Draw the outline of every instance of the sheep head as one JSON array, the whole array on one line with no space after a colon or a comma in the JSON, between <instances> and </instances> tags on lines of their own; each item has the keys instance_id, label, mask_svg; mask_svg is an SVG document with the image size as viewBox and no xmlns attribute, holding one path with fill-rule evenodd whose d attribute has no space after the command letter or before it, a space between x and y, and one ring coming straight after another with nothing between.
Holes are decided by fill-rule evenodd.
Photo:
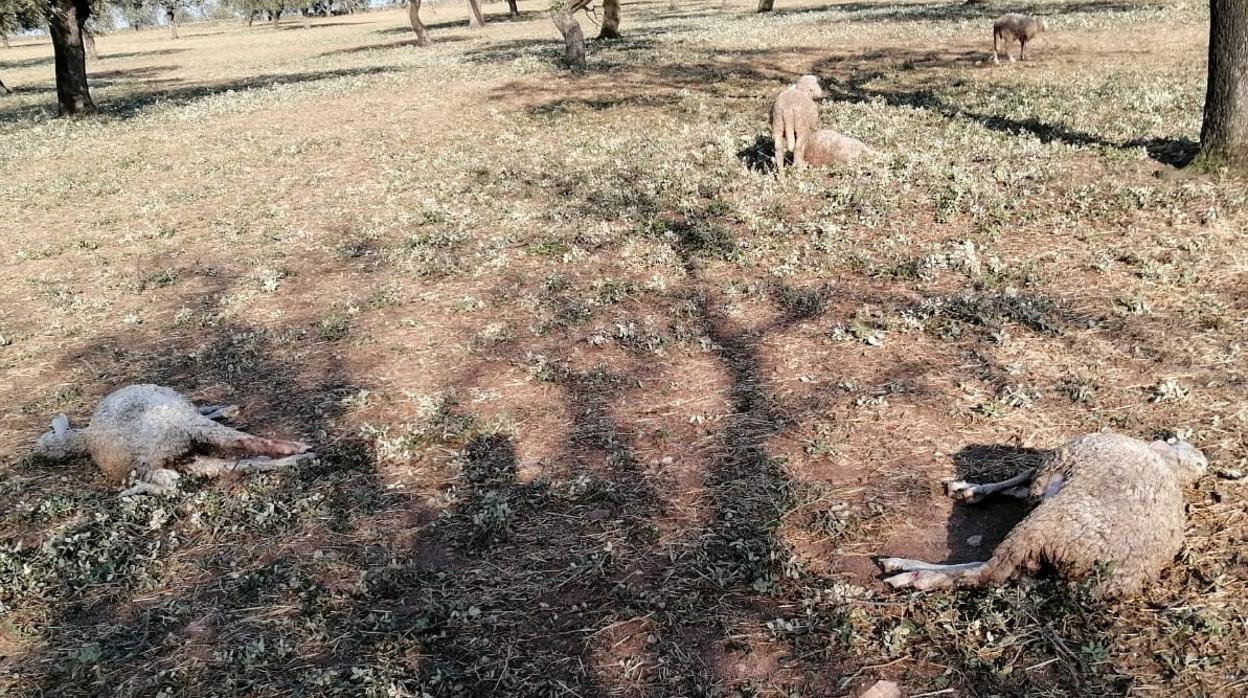
<instances>
[{"instance_id":1,"label":"sheep head","mask_svg":"<svg viewBox=\"0 0 1248 698\"><path fill-rule=\"evenodd\" d=\"M1153 449L1158 452L1172 469L1183 484L1190 484L1198 480L1206 472L1208 465L1208 461L1205 455L1198 449L1188 442L1179 440L1165 441L1158 440L1150 444Z\"/></svg>"},{"instance_id":2,"label":"sheep head","mask_svg":"<svg viewBox=\"0 0 1248 698\"><path fill-rule=\"evenodd\" d=\"M813 99L820 99L824 97L824 93L819 84L817 77L813 75L804 75L799 78L796 84L797 89L805 92Z\"/></svg>"},{"instance_id":3,"label":"sheep head","mask_svg":"<svg viewBox=\"0 0 1248 698\"><path fill-rule=\"evenodd\" d=\"M51 429L39 438L34 447L34 455L49 460L62 460L85 452L85 445L78 430L70 428L67 415L61 414L53 418L51 425Z\"/></svg>"}]
</instances>

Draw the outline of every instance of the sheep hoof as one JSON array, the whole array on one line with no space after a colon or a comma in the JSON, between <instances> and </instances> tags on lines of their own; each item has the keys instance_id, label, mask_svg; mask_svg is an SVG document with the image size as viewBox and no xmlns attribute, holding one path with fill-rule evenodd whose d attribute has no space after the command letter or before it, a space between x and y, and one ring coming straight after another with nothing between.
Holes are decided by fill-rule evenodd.
<instances>
[{"instance_id":1,"label":"sheep hoof","mask_svg":"<svg viewBox=\"0 0 1248 698\"><path fill-rule=\"evenodd\" d=\"M946 492L949 497L957 501L965 503L975 503L983 499L983 493L978 485L958 480L960 481L950 481L945 483Z\"/></svg>"},{"instance_id":2,"label":"sheep hoof","mask_svg":"<svg viewBox=\"0 0 1248 698\"><path fill-rule=\"evenodd\" d=\"M919 591L925 591L947 585L949 579L947 575L941 572L926 570L916 570L914 571L907 571L884 579L883 581L894 589L912 588Z\"/></svg>"}]
</instances>

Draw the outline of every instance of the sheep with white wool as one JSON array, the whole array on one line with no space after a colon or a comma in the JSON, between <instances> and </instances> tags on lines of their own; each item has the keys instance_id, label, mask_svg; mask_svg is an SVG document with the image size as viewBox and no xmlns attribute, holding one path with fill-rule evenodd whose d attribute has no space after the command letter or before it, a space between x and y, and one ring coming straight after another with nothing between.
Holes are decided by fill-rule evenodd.
<instances>
[{"instance_id":1,"label":"sheep with white wool","mask_svg":"<svg viewBox=\"0 0 1248 698\"><path fill-rule=\"evenodd\" d=\"M1013 529L987 562L939 565L901 558L884 558L879 561L886 573L899 573L884 580L895 588L910 587L921 590L951 586L980 586L998 584L1049 564L1064 578L1077 579L1091 575L1101 564L1108 567L1096 590L1101 597L1133 595L1172 561L1181 549L1185 522L1183 487L1196 481L1208 467L1206 457L1188 442L1146 442L1120 435L1098 433L1078 437L1052 453L1042 466L1000 483L977 485L959 481L946 484L951 497L970 504L994 493L1037 501L1036 507Z\"/></svg>"},{"instance_id":2,"label":"sheep with white wool","mask_svg":"<svg viewBox=\"0 0 1248 698\"><path fill-rule=\"evenodd\" d=\"M805 151L807 138L819 128L819 108L815 101L825 96L815 75L803 75L796 83L782 91L774 101L770 114L774 148L774 160L778 178L784 179L784 158L789 150L793 152L795 165L801 168L805 163Z\"/></svg>"},{"instance_id":3,"label":"sheep with white wool","mask_svg":"<svg viewBox=\"0 0 1248 698\"><path fill-rule=\"evenodd\" d=\"M1044 19L1020 13L1012 13L1001 16L993 23L993 63L999 63L998 54L999 45L1006 54L1011 63L1015 61L1009 50L1009 44L1017 40L1020 45L1020 53L1019 60L1026 60L1026 50L1028 42L1032 41L1037 35L1047 30Z\"/></svg>"},{"instance_id":4,"label":"sheep with white wool","mask_svg":"<svg viewBox=\"0 0 1248 698\"><path fill-rule=\"evenodd\" d=\"M818 166L849 163L862 156L874 154L876 152L860 140L844 135L832 130L822 129L814 132L807 138L803 152L805 164Z\"/></svg>"},{"instance_id":5,"label":"sheep with white wool","mask_svg":"<svg viewBox=\"0 0 1248 698\"><path fill-rule=\"evenodd\" d=\"M57 460L88 454L111 481L122 482L132 474L136 484L122 492L122 496L160 493L174 489L182 471L193 474L214 477L230 472L264 471L295 464L299 460L312 458L308 446L302 443L259 437L221 425L213 420L233 417L240 411L237 406L197 406L171 388L154 385L130 385L109 394L97 406L87 427L76 429L70 427L68 417L62 413L52 420L52 429L40 437L34 448L35 454L46 459ZM250 458L226 458L192 454L197 447L262 455Z\"/></svg>"}]
</instances>

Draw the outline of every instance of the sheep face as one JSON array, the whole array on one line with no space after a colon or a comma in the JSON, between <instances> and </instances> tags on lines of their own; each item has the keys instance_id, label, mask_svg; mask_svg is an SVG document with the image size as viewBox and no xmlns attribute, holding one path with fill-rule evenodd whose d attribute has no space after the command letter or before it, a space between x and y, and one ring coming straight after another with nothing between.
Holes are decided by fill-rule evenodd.
<instances>
[{"instance_id":1,"label":"sheep face","mask_svg":"<svg viewBox=\"0 0 1248 698\"><path fill-rule=\"evenodd\" d=\"M52 428L41 436L36 443L33 450L35 455L48 460L61 460L85 452L80 435L76 430L70 429L68 419L65 415L61 414L56 416L52 421Z\"/></svg>"},{"instance_id":2,"label":"sheep face","mask_svg":"<svg viewBox=\"0 0 1248 698\"><path fill-rule=\"evenodd\" d=\"M1190 484L1198 480L1207 471L1208 461L1204 454L1190 443L1176 440L1172 442L1160 441L1154 441L1151 445L1154 450L1158 451L1172 468L1182 484Z\"/></svg>"},{"instance_id":3,"label":"sheep face","mask_svg":"<svg viewBox=\"0 0 1248 698\"><path fill-rule=\"evenodd\" d=\"M803 75L796 83L797 88L805 92L813 99L823 99L824 93L818 82L817 76L812 75Z\"/></svg>"}]
</instances>

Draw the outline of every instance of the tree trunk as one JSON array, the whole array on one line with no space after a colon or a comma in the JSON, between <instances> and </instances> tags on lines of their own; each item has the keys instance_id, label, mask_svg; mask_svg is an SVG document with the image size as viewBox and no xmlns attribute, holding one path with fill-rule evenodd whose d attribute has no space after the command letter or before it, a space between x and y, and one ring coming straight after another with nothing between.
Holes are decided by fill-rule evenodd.
<instances>
[{"instance_id":1,"label":"tree trunk","mask_svg":"<svg viewBox=\"0 0 1248 698\"><path fill-rule=\"evenodd\" d=\"M620 18L620 0L603 0L603 17L600 32L598 36L599 39L615 39L620 38L619 30Z\"/></svg>"},{"instance_id":2,"label":"tree trunk","mask_svg":"<svg viewBox=\"0 0 1248 698\"><path fill-rule=\"evenodd\" d=\"M274 29L278 29L281 13L280 11L269 11L269 15Z\"/></svg>"},{"instance_id":3,"label":"tree trunk","mask_svg":"<svg viewBox=\"0 0 1248 698\"><path fill-rule=\"evenodd\" d=\"M552 11L552 18L557 28L563 37L565 44L565 62L568 67L575 69L585 68L586 62L586 53L584 36L580 25L570 12L567 5L563 5Z\"/></svg>"},{"instance_id":4,"label":"tree trunk","mask_svg":"<svg viewBox=\"0 0 1248 698\"><path fill-rule=\"evenodd\" d=\"M1248 4L1241 0L1211 0L1211 28L1210 32L1207 91L1201 140L1200 159L1208 166L1228 166L1232 168L1248 170Z\"/></svg>"},{"instance_id":5,"label":"tree trunk","mask_svg":"<svg viewBox=\"0 0 1248 698\"><path fill-rule=\"evenodd\" d=\"M469 28L480 28L485 26L485 21L480 8L479 0L468 0L469 12Z\"/></svg>"},{"instance_id":6,"label":"tree trunk","mask_svg":"<svg viewBox=\"0 0 1248 698\"><path fill-rule=\"evenodd\" d=\"M96 43L95 36L88 30L84 27L82 31L86 54L88 59L93 60L99 60L99 55Z\"/></svg>"},{"instance_id":7,"label":"tree trunk","mask_svg":"<svg viewBox=\"0 0 1248 698\"><path fill-rule=\"evenodd\" d=\"M507 0L509 8L509 17L518 17L520 14L518 6L517 0Z\"/></svg>"},{"instance_id":8,"label":"tree trunk","mask_svg":"<svg viewBox=\"0 0 1248 698\"><path fill-rule=\"evenodd\" d=\"M669 0L668 6L668 10L672 12L678 11L679 7L675 0Z\"/></svg>"},{"instance_id":9,"label":"tree trunk","mask_svg":"<svg viewBox=\"0 0 1248 698\"><path fill-rule=\"evenodd\" d=\"M171 39L179 39L177 27L175 11L172 9L166 9L166 19L169 27Z\"/></svg>"},{"instance_id":10,"label":"tree trunk","mask_svg":"<svg viewBox=\"0 0 1248 698\"><path fill-rule=\"evenodd\" d=\"M83 34L83 26L90 12L90 0L52 0L46 8L46 16L53 45L58 104L58 113L63 116L95 113L96 109L90 95L87 81L86 62Z\"/></svg>"},{"instance_id":11,"label":"tree trunk","mask_svg":"<svg viewBox=\"0 0 1248 698\"><path fill-rule=\"evenodd\" d=\"M12 90L10 90L3 82L0 78L0 90L5 94L12 94Z\"/></svg>"},{"instance_id":12,"label":"tree trunk","mask_svg":"<svg viewBox=\"0 0 1248 698\"><path fill-rule=\"evenodd\" d=\"M774 8L774 0L760 0L757 9L757 13L771 12Z\"/></svg>"},{"instance_id":13,"label":"tree trunk","mask_svg":"<svg viewBox=\"0 0 1248 698\"><path fill-rule=\"evenodd\" d=\"M11 48L10 40L7 34L0 33L0 39L3 43L3 47L7 49L7 48Z\"/></svg>"},{"instance_id":14,"label":"tree trunk","mask_svg":"<svg viewBox=\"0 0 1248 698\"><path fill-rule=\"evenodd\" d=\"M432 42L425 26L419 16L421 0L409 0L409 19L412 29L416 35L416 43L420 46L429 46Z\"/></svg>"},{"instance_id":15,"label":"tree trunk","mask_svg":"<svg viewBox=\"0 0 1248 698\"><path fill-rule=\"evenodd\" d=\"M249 14L247 23L249 27L253 26L254 20L258 11L251 11Z\"/></svg>"}]
</instances>

